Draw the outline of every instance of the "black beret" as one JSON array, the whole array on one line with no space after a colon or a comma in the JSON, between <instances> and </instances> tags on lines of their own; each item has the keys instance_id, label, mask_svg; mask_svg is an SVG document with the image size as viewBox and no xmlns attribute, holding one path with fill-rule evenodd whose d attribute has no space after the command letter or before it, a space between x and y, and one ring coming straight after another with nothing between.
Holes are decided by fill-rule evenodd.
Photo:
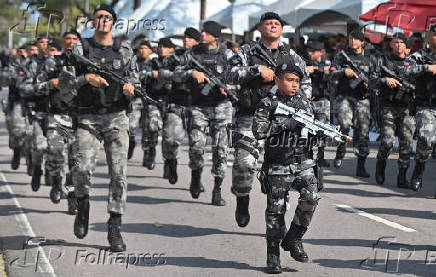
<instances>
[{"instance_id":1,"label":"black beret","mask_svg":"<svg viewBox=\"0 0 436 277\"><path fill-rule=\"evenodd\" d=\"M392 36L393 40L395 38L401 39L407 46L408 40L408 38L402 33L398 32L396 33Z\"/></svg>"},{"instance_id":2,"label":"black beret","mask_svg":"<svg viewBox=\"0 0 436 277\"><path fill-rule=\"evenodd\" d=\"M357 30L352 30L354 31L350 32L349 36L353 37L354 38L358 39L362 41L365 41L365 39L364 35L360 30L356 29Z\"/></svg>"},{"instance_id":3,"label":"black beret","mask_svg":"<svg viewBox=\"0 0 436 277\"><path fill-rule=\"evenodd\" d=\"M81 36L80 35L76 30L72 29L71 30L64 32L63 36L61 37L66 38L64 37L70 34L76 35L80 40Z\"/></svg>"},{"instance_id":4,"label":"black beret","mask_svg":"<svg viewBox=\"0 0 436 277\"><path fill-rule=\"evenodd\" d=\"M39 35L36 39L36 43L37 42L42 39L48 39L49 41L49 37L45 34L43 34Z\"/></svg>"},{"instance_id":5,"label":"black beret","mask_svg":"<svg viewBox=\"0 0 436 277\"><path fill-rule=\"evenodd\" d=\"M324 43L317 41L309 41L307 45L307 49L312 49L316 51L319 50L323 50L324 48Z\"/></svg>"},{"instance_id":6,"label":"black beret","mask_svg":"<svg viewBox=\"0 0 436 277\"><path fill-rule=\"evenodd\" d=\"M428 31L435 32L436 32L436 24L431 24L430 26L429 24Z\"/></svg>"},{"instance_id":7,"label":"black beret","mask_svg":"<svg viewBox=\"0 0 436 277\"><path fill-rule=\"evenodd\" d=\"M111 6L107 4L101 4L99 5L95 8L93 15L94 14L98 11L101 10L103 10L109 12L112 16L113 17L113 21L116 22L117 18L117 16L115 12Z\"/></svg>"},{"instance_id":8,"label":"black beret","mask_svg":"<svg viewBox=\"0 0 436 277\"><path fill-rule=\"evenodd\" d=\"M271 12L267 12L263 14L262 15L259 23L263 22L263 21L271 19L275 19L279 21L281 24L283 26L287 24L277 13Z\"/></svg>"},{"instance_id":9,"label":"black beret","mask_svg":"<svg viewBox=\"0 0 436 277\"><path fill-rule=\"evenodd\" d=\"M275 69L275 73L278 77L280 74L287 73L292 73L300 77L300 79L303 78L304 74L300 67L296 65L295 64L294 60L290 57L292 56L285 56L284 60L278 63L277 67Z\"/></svg>"},{"instance_id":10,"label":"black beret","mask_svg":"<svg viewBox=\"0 0 436 277\"><path fill-rule=\"evenodd\" d=\"M148 48L153 49L149 41L147 40L142 40L138 45L138 49L143 45L147 46Z\"/></svg>"},{"instance_id":11,"label":"black beret","mask_svg":"<svg viewBox=\"0 0 436 277\"><path fill-rule=\"evenodd\" d=\"M202 30L214 36L215 37L219 37L221 36L221 32L222 26L218 23L214 21L206 21L208 22L204 22Z\"/></svg>"},{"instance_id":12,"label":"black beret","mask_svg":"<svg viewBox=\"0 0 436 277\"><path fill-rule=\"evenodd\" d=\"M201 33L199 31L194 28L190 27L189 27L185 29L184 35L191 38L195 39L196 41L200 41L201 39Z\"/></svg>"},{"instance_id":13,"label":"black beret","mask_svg":"<svg viewBox=\"0 0 436 277\"><path fill-rule=\"evenodd\" d=\"M175 48L176 46L171 40L170 38L163 38L159 39L158 45L160 46L161 45L168 48Z\"/></svg>"}]
</instances>

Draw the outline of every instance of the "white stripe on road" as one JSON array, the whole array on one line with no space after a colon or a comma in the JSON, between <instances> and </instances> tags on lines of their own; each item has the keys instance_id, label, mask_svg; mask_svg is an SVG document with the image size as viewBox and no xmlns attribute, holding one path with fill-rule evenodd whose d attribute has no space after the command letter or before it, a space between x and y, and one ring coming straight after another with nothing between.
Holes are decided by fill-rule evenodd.
<instances>
[{"instance_id":1,"label":"white stripe on road","mask_svg":"<svg viewBox=\"0 0 436 277\"><path fill-rule=\"evenodd\" d=\"M15 196L12 189L8 183L6 178L4 174L0 170L0 176L4 184L4 185L0 187L3 191L9 193L14 203L17 208L18 212L14 215L17 222L23 232L25 236L32 237L36 237L32 227L27 218L23 210L21 205ZM52 277L56 277L54 270L41 246L37 246L38 252L41 256L39 257L41 263L38 263L38 267L41 272L48 275Z\"/></svg>"},{"instance_id":2,"label":"white stripe on road","mask_svg":"<svg viewBox=\"0 0 436 277\"><path fill-rule=\"evenodd\" d=\"M382 223L396 229L398 229L405 232L416 232L416 230L412 229L391 221L382 218L363 211L357 209L347 205L337 204L336 203L336 207L337 207L344 210L355 213L361 216L368 218L377 222Z\"/></svg>"}]
</instances>

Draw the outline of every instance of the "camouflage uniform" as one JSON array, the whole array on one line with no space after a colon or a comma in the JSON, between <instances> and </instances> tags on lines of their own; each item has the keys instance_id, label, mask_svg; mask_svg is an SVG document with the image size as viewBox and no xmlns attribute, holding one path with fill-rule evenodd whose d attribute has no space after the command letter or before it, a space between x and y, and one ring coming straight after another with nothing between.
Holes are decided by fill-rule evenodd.
<instances>
[{"instance_id":1,"label":"camouflage uniform","mask_svg":"<svg viewBox=\"0 0 436 277\"><path fill-rule=\"evenodd\" d=\"M292 127L288 123L292 118L273 115L279 101L286 105L313 113L310 103L305 94L300 91L294 96L286 96L279 93L272 94L262 100L254 116L253 125L253 132L256 139L265 139L265 153L260 180L263 192L267 194L267 207L265 211L267 250L267 264L279 259L280 252L278 246L281 240L283 249L290 251L288 247L293 239L301 239L310 223L320 198L318 194L318 182L314 172L315 162L309 158L310 152L306 138L300 136L300 126ZM298 191L300 195L290 230L286 234L285 218L286 207L289 192L292 188Z\"/></svg>"},{"instance_id":2,"label":"camouflage uniform","mask_svg":"<svg viewBox=\"0 0 436 277\"><path fill-rule=\"evenodd\" d=\"M192 77L193 70L189 61L191 56L195 57L203 66L214 73L219 78L225 78L224 74L228 67L227 59L230 57L231 50L228 50L221 46L212 50L207 50L201 43L186 51L185 58L188 62L185 66L179 66L175 69L174 76L174 80L179 83L186 82L192 82L192 116L190 125L189 144L189 156L190 160L189 165L192 171L191 193L194 198L197 198L199 194L201 174L204 164L204 160L203 156L205 151L207 134L212 137L212 173L215 177L215 185L212 194L212 203L216 205L224 205L225 203L221 196L221 185L224 178L227 165L227 152L228 140L226 126L232 121L232 105L220 92L218 88L207 86L204 84L194 84Z\"/></svg>"},{"instance_id":3,"label":"camouflage uniform","mask_svg":"<svg viewBox=\"0 0 436 277\"><path fill-rule=\"evenodd\" d=\"M425 49L422 49L409 56L406 60L404 70L409 79L415 81L416 85L416 97L415 101L416 109L416 125L417 147L415 157L416 165L412 176L411 185L412 189L419 190L422 186L422 180L426 162L429 158L436 140L436 83L434 75L428 70L429 64L436 64L436 53L432 52L429 48Z\"/></svg>"},{"instance_id":4,"label":"camouflage uniform","mask_svg":"<svg viewBox=\"0 0 436 277\"><path fill-rule=\"evenodd\" d=\"M280 61L284 56L291 56L295 59L295 64L299 65L305 75L301 82L301 88L307 95L311 95L311 82L304 62L287 44L280 42L278 49L274 49L270 50L265 47L261 40L258 41L243 45L238 51L230 60L232 68L229 74L229 82L241 86L241 93L240 101L237 106L237 110L235 118L235 124L233 144L235 149L234 156L234 163L232 169L232 193L238 197L248 196L252 188L252 184L256 170L258 156L264 141L257 141L252 132L252 125L254 112L260 100L268 94L274 83L265 83L260 75L260 65L268 66L267 62L258 56L257 47L263 48L270 57L276 62Z\"/></svg>"},{"instance_id":5,"label":"camouflage uniform","mask_svg":"<svg viewBox=\"0 0 436 277\"><path fill-rule=\"evenodd\" d=\"M369 96L369 90L364 86L363 82L353 89L350 84L352 80L345 76L345 69L349 67L343 56L338 54L332 63L332 77L338 81L336 102L338 107L338 122L341 127L341 132L347 135L353 126L353 140L354 152L358 159L358 164L356 172L356 176L369 177L364 167L366 158L369 154L369 131L371 123L370 103ZM347 48L345 52L360 70L369 77L371 64L369 56L364 52L357 54L351 49ZM335 161L335 167L339 168L346 151L346 143L338 145Z\"/></svg>"},{"instance_id":6,"label":"camouflage uniform","mask_svg":"<svg viewBox=\"0 0 436 277\"><path fill-rule=\"evenodd\" d=\"M399 68L404 67L404 60L399 57L392 54L389 54L378 59L374 70L371 75L371 80L375 81L377 89L380 91L379 97L382 106L381 119L381 139L379 149L377 156L376 179L379 184L383 183L385 178L384 173L387 160L393 148L395 140L395 136L398 135L399 143L399 155L398 164L399 172L397 186L408 189L409 185L406 179L406 173L409 166L409 162L413 149L413 137L415 130L415 120L409 109L410 104L413 100L412 91L400 97L400 89L392 89L387 86L386 77L394 78L386 73L386 69L396 74L398 80L402 82L403 79L399 73Z\"/></svg>"},{"instance_id":7,"label":"camouflage uniform","mask_svg":"<svg viewBox=\"0 0 436 277\"><path fill-rule=\"evenodd\" d=\"M63 92L71 92L77 96L77 103L78 121L74 146L75 157L72 172L72 178L76 195L79 199L79 207L81 200L89 196L89 192L91 185L91 177L94 171L100 144L104 141L104 148L109 169L110 183L109 182L108 213L121 214L125 213L127 190L127 161L129 120L126 112L130 99L122 94L122 87L108 80L110 85L105 89L94 88L87 84L85 77L86 72L77 67L69 66L62 71L59 78L59 89ZM115 38L113 47L106 47L98 46L92 38L74 45L72 52L87 56L92 60L100 59L105 56L105 62L102 66L109 67L109 69L127 77L128 81L133 84L138 84L138 71L136 59L128 41L120 41ZM96 93L103 94L106 100L103 104L101 97L95 97Z\"/></svg>"}]
</instances>

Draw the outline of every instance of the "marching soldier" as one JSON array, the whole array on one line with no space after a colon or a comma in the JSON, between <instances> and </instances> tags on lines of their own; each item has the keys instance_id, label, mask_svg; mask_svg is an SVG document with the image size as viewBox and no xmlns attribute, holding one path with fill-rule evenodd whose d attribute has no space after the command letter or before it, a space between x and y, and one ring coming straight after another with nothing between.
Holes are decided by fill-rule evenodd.
<instances>
[{"instance_id":1,"label":"marching soldier","mask_svg":"<svg viewBox=\"0 0 436 277\"><path fill-rule=\"evenodd\" d=\"M91 177L94 170L100 143L104 141L104 148L109 169L110 181L109 186L108 209L110 216L108 223L108 238L111 251L116 252L125 251L126 247L121 236L121 218L125 211L127 194L127 157L129 138L128 134L129 120L126 111L128 109L130 100L134 94L134 84L138 83L138 73L136 59L128 41L113 38L111 30L116 20L116 14L109 5L101 4L95 10L93 16L94 36L81 41L73 46L72 53L83 56L94 62L99 63L101 67L125 77L128 82L123 85L98 74L89 72L88 67L78 64L64 68L59 77L59 89L63 92L71 92L77 95L76 106L78 115L76 135L74 165L72 171L72 178L78 203L78 211L74 224L74 234L81 239L87 235L88 229L90 204L89 199L89 192L91 185Z\"/></svg>"},{"instance_id":2,"label":"marching soldier","mask_svg":"<svg viewBox=\"0 0 436 277\"><path fill-rule=\"evenodd\" d=\"M415 121L413 115L410 110L410 104L413 100L413 95L414 91L407 82L403 81L402 75L400 73L400 68L405 66L407 37L401 33L395 33L389 45L392 49L392 53L386 54L380 57L376 64L376 70L371 74L377 88L380 92L379 96L382 108L381 137L376 166L376 183L383 184L385 180L385 172L386 162L393 148L396 134L398 134L399 144L398 174L397 181L397 186L401 188L409 188L410 185L406 178L409 162L413 149L413 137L415 130Z\"/></svg>"},{"instance_id":3,"label":"marching soldier","mask_svg":"<svg viewBox=\"0 0 436 277\"><path fill-rule=\"evenodd\" d=\"M310 79L303 60L286 44L281 41L281 36L285 22L276 13L268 12L262 15L257 28L261 34L260 40L243 45L230 60L232 68L229 74L229 83L241 85L240 96L240 100L237 104L235 126L232 139L235 150L234 155L235 157L232 169L232 193L236 196L237 204L235 215L236 221L239 227L244 227L248 224L250 219L249 210L249 194L251 190L256 168L258 158L263 142L258 142L255 138L252 132L252 123L255 110L261 99L267 96L271 88L273 87L274 69L273 63L281 61L285 56L291 56L294 62L305 74L302 80L302 89L307 95L311 95ZM269 64L268 60L273 60Z\"/></svg>"},{"instance_id":4,"label":"marching soldier","mask_svg":"<svg viewBox=\"0 0 436 277\"><path fill-rule=\"evenodd\" d=\"M355 153L358 158L356 172L356 176L369 178L370 174L365 170L365 162L369 152L370 105L368 83L361 78L355 70L361 71L362 75L368 77L371 64L369 56L363 48L365 38L362 32L356 30L351 32L349 36L348 47L343 52L339 52L332 63L331 71L332 77L338 81L336 102L338 106L338 120L342 133L347 134L353 126L353 144ZM334 164L335 168L340 168L346 152L346 143L342 143L338 145ZM352 67L351 63L356 65Z\"/></svg>"},{"instance_id":5,"label":"marching soldier","mask_svg":"<svg viewBox=\"0 0 436 277\"><path fill-rule=\"evenodd\" d=\"M306 50L308 54L309 59L307 63L307 69L311 77L312 89L312 96L311 98L316 119L320 120L321 122L330 124L330 98L327 79L330 72L330 62L323 57L324 43L316 41L312 41L308 43ZM318 146L317 161L320 166L329 167L331 164L324 159L325 142L321 141Z\"/></svg>"},{"instance_id":6,"label":"marching soldier","mask_svg":"<svg viewBox=\"0 0 436 277\"><path fill-rule=\"evenodd\" d=\"M213 160L212 173L214 176L214 188L212 192L212 205L224 206L225 202L221 195L221 187L227 166L227 152L228 140L226 126L231 123L232 113L232 105L225 95L223 89L207 84L210 80L205 76L204 72L198 71L192 66L190 61L193 57L205 68L213 73L216 77L226 79L223 75L228 68L228 59L232 52L217 43L221 34L221 26L214 21L208 21L203 24L203 28L201 34L201 43L186 52L187 65L176 69L174 78L178 82L195 81L191 89L192 97L192 110L191 129L189 139L189 156L190 160L189 165L192 171L190 188L191 196L195 199L199 197L201 190L201 179L204 163L204 151L206 146L207 130L212 138L212 144Z\"/></svg>"},{"instance_id":7,"label":"marching soldier","mask_svg":"<svg viewBox=\"0 0 436 277\"><path fill-rule=\"evenodd\" d=\"M426 39L429 47L418 51L409 56L406 60L404 70L409 79L415 80L416 88L416 97L415 101L416 109L416 123L417 147L415 157L415 166L411 180L411 188L416 191L422 189L422 181L426 162L429 158L436 140L436 52L436 23L429 26Z\"/></svg>"},{"instance_id":8,"label":"marching soldier","mask_svg":"<svg viewBox=\"0 0 436 277\"><path fill-rule=\"evenodd\" d=\"M319 199L318 190L318 182L314 172L315 163L310 157L310 143L298 123L291 117L275 115L275 111L279 102L296 109L301 109L313 115L311 105L304 92L300 91L300 81L304 75L303 71L296 65L292 56L288 56L276 67L274 79L276 86L271 89L271 93L261 101L254 115L253 126L253 133L257 140L265 139L265 152L260 179L262 186L262 191L267 194L267 207L265 212L267 252L267 273L281 273L279 243L285 251L290 251L291 257L300 262L308 262L308 256L302 245L302 238L310 224ZM284 218L288 193L291 188L297 190L300 195L295 213L289 230L286 234Z\"/></svg>"}]
</instances>

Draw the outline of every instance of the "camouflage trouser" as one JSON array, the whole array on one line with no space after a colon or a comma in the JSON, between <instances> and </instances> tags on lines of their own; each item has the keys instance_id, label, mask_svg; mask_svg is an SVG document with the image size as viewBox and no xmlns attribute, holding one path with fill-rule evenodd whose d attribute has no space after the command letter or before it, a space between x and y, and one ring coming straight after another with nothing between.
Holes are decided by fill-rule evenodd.
<instances>
[{"instance_id":1,"label":"camouflage trouser","mask_svg":"<svg viewBox=\"0 0 436 277\"><path fill-rule=\"evenodd\" d=\"M428 108L418 107L416 115L416 122L417 146L415 158L418 161L424 162L424 161L428 160L433 148L433 146L436 142L436 108Z\"/></svg>"},{"instance_id":2,"label":"camouflage trouser","mask_svg":"<svg viewBox=\"0 0 436 277\"><path fill-rule=\"evenodd\" d=\"M253 152L257 148L257 155L259 155L261 145L264 141L259 141L257 147L248 144L244 139L240 141L233 141L234 149L234 162L232 168L232 186L231 190L233 194L239 197L249 195L252 188L252 185L256 171L257 165L257 158L251 153L245 149L244 145L248 147L252 146ZM255 140L252 129L253 116L241 116L236 118L235 127L235 131L245 136Z\"/></svg>"},{"instance_id":3,"label":"camouflage trouser","mask_svg":"<svg viewBox=\"0 0 436 277\"><path fill-rule=\"evenodd\" d=\"M315 118L321 122L330 124L330 100L325 98L321 99L312 101L314 110ZM325 141L320 139L320 143L317 145L320 147L325 147Z\"/></svg>"},{"instance_id":4,"label":"camouflage trouser","mask_svg":"<svg viewBox=\"0 0 436 277\"><path fill-rule=\"evenodd\" d=\"M128 114L129 120L129 133L131 136L135 136L138 126L142 124L143 122L142 117L141 119L144 108L143 107L142 100L139 98L135 98L132 102L132 111Z\"/></svg>"},{"instance_id":5,"label":"camouflage trouser","mask_svg":"<svg viewBox=\"0 0 436 277\"><path fill-rule=\"evenodd\" d=\"M144 130L142 140L142 147L145 152L151 148L155 148L158 143L158 139L159 131L162 130L163 124L162 118L164 113L163 108L156 106L158 105L150 104L145 107L143 120L144 120L143 126Z\"/></svg>"},{"instance_id":6,"label":"camouflage trouser","mask_svg":"<svg viewBox=\"0 0 436 277\"><path fill-rule=\"evenodd\" d=\"M356 98L342 95L337 95L338 113L338 122L341 127L341 132L344 134L348 134L352 126L353 128L353 141L354 151L357 156L366 158L369 154L369 132L371 120L370 113L370 100L366 99L360 100ZM345 156L345 144L340 144L338 149L341 155Z\"/></svg>"},{"instance_id":7,"label":"camouflage trouser","mask_svg":"<svg viewBox=\"0 0 436 277\"><path fill-rule=\"evenodd\" d=\"M189 108L184 107L180 105L174 104L169 104L167 116L164 119L162 137L162 153L164 159L177 159L178 155L178 150L185 136L184 124L185 112L188 117L190 114Z\"/></svg>"},{"instance_id":8,"label":"camouflage trouser","mask_svg":"<svg viewBox=\"0 0 436 277\"><path fill-rule=\"evenodd\" d=\"M9 136L9 147L12 149L18 148L22 149L24 147L25 143L26 134L29 124L27 119L24 115L23 105L19 102L13 102L8 104L11 105L11 109L6 118L8 128Z\"/></svg>"},{"instance_id":9,"label":"camouflage trouser","mask_svg":"<svg viewBox=\"0 0 436 277\"><path fill-rule=\"evenodd\" d=\"M95 169L96 160L101 142L104 141L104 148L106 155L106 159L109 169L109 174L110 180L108 198L108 212L123 214L126 208L127 188L127 156L129 140L128 134L129 120L125 111L105 114L100 115L92 114L83 114L78 116L78 127L76 131L76 141L73 146L74 150L74 165L72 171L72 180L75 187L75 192L77 197L82 197L89 194L91 186L91 177Z\"/></svg>"},{"instance_id":10,"label":"camouflage trouser","mask_svg":"<svg viewBox=\"0 0 436 277\"><path fill-rule=\"evenodd\" d=\"M50 114L48 118L47 131L46 137L47 137L48 146L46 154L46 160L45 167L46 171L50 177L57 176L65 176L65 167L67 166L71 168L73 156L72 155L72 146L75 139L74 132L72 128L72 119L70 115Z\"/></svg>"},{"instance_id":11,"label":"camouflage trouser","mask_svg":"<svg viewBox=\"0 0 436 277\"><path fill-rule=\"evenodd\" d=\"M48 147L47 139L45 135L46 130L47 114L43 113L37 113L33 119L32 123L33 125L32 148L32 162L34 166L39 166L43 164L44 159L44 155Z\"/></svg>"},{"instance_id":12,"label":"camouflage trouser","mask_svg":"<svg viewBox=\"0 0 436 277\"><path fill-rule=\"evenodd\" d=\"M298 204L295 211L294 217L292 221L297 225L305 227L309 226L317 206L320 198L318 194L317 180L312 167L292 173L273 172L278 168L272 168L268 166L267 168L274 171L267 173L267 207L265 211L266 231L266 235L267 239L278 240L282 239L282 231L285 226L285 222L284 218L286 211L286 204L288 200L288 194L291 188L292 188L299 192ZM308 160L305 162L313 162L312 160Z\"/></svg>"},{"instance_id":13,"label":"camouflage trouser","mask_svg":"<svg viewBox=\"0 0 436 277\"><path fill-rule=\"evenodd\" d=\"M410 115L409 109L405 107L384 107L382 112L381 121L381 140L377 157L378 160L387 160L393 148L396 134L398 135L399 145L399 158L398 162L400 166L408 167L409 162L413 149L413 137L415 130L415 121L414 117Z\"/></svg>"},{"instance_id":14,"label":"camouflage trouser","mask_svg":"<svg viewBox=\"0 0 436 277\"><path fill-rule=\"evenodd\" d=\"M213 160L212 173L214 176L224 178L227 165L228 140L226 126L228 124L232 122L232 104L228 101L226 101L215 107L192 107L192 129L189 138L190 149L189 150L189 156L190 160L189 165L192 170L202 169L204 165L204 160L203 156L207 138L207 129L209 129L209 134L212 138L212 144Z\"/></svg>"}]
</instances>

